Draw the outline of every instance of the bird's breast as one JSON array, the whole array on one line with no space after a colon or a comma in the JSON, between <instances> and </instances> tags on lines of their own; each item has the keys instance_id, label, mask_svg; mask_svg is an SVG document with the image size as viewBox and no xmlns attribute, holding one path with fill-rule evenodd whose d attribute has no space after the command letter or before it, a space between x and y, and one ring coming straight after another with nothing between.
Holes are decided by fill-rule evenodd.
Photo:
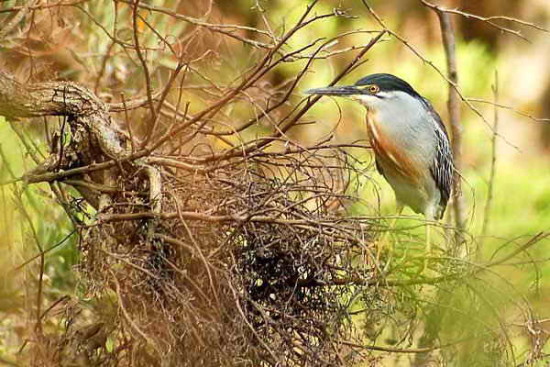
<instances>
[{"instance_id":1,"label":"bird's breast","mask_svg":"<svg viewBox=\"0 0 550 367\"><path fill-rule=\"evenodd\" d=\"M414 156L414 152L409 151L408 147L400 142L403 141L396 137L394 132L386 127L378 121L376 113L368 110L367 115L367 128L370 142L376 157L378 164L380 164L385 175L395 176L412 184L418 185L423 177L422 170L418 160Z\"/></svg>"}]
</instances>

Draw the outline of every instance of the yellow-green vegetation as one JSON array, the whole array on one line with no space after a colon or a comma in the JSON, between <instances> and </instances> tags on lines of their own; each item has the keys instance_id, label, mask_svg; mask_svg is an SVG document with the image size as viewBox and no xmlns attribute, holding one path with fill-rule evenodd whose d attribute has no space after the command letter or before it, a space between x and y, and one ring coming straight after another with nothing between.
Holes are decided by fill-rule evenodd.
<instances>
[{"instance_id":1,"label":"yellow-green vegetation","mask_svg":"<svg viewBox=\"0 0 550 367\"><path fill-rule=\"evenodd\" d=\"M440 329L438 359L452 366L493 366L505 361L526 361L534 349L541 366L549 361L539 357L550 352L550 345L545 344L550 330L550 238L545 238L501 264L494 263L516 251L540 233L550 231L550 156L538 143L542 124L509 109L499 109L496 154L492 154L495 117L493 105L471 101L486 119L480 118L466 103L462 103L463 151L462 188L468 211L466 240L469 255L466 259L452 256L448 251L452 241L451 220L436 229L436 260L455 269L471 267L472 273L450 289L444 282L435 287L414 285L392 288L378 299L357 298L349 308L358 314L350 318L351 322L364 324L362 337L366 344L386 345L398 348L419 347L417 342L431 326ZM0 116L0 281L0 358L12 359L27 334L34 326L30 321L33 312L41 312L62 296L113 306L114 300L91 300L81 291L75 270L79 257L78 237L64 210L79 207L79 199L52 194L59 183L29 185L11 182L36 165L50 150L44 123L39 119L9 122ZM464 39L459 28L457 36L459 83L463 96L493 101L495 97L492 86L498 85L498 102L533 115L540 113L541 96L529 94L523 100L514 93L515 75L510 69L519 54L503 46L498 50L483 38ZM367 54L368 61L345 77L341 84L350 84L369 73L390 72L405 79L430 100L447 122L447 84L438 73L395 39L387 36ZM117 23L131 16L126 9L114 17L113 2L102 0L94 3L84 2L76 17L83 25L73 41L74 53L94 55L77 59L78 68L58 69L59 76L73 78L94 89L94 79L85 73L101 68L101 56L112 46L111 39L86 16L87 11L106 29L113 29L122 42L133 42L129 27L116 30ZM291 130L288 137L306 145L332 136L330 142L366 144L365 111L353 102L325 97L304 118L316 122ZM391 27L410 40L426 59L445 73L445 60L435 16L410 12L398 1L372 1ZM363 172L350 186L349 193L361 199L347 207L344 215L371 216L391 216L395 213L393 193L374 168L371 153L365 149L353 148L348 151L356 160L353 164ZM215 21L261 27L257 24L248 24L250 14L262 9L274 32L280 34L298 19L308 1L298 0L262 2L239 0L214 3ZM301 31L283 48L288 51L358 29L369 31L379 29L359 1L321 1L316 8L317 14L329 13L338 5L355 16L317 22ZM189 72L188 83L208 85L214 82L221 88L231 85L257 61L250 56L250 47L230 45L224 50L217 49L215 59L195 54L200 75ZM394 249L388 270L395 280L410 278L411 265L422 255L424 230L421 218L406 209L391 237ZM299 85L300 90L325 86L353 56L352 52L329 54L349 47L367 44L373 34L365 32L342 37L327 51L322 52ZM142 90L143 79L137 64L131 63L122 52L114 54L108 67L118 70L109 74L118 94L123 91L129 100L135 90ZM190 25L182 22L175 25L159 14L143 11L141 15L162 35L183 34ZM148 54L158 69L153 87L160 89L177 62L162 52ZM232 117L236 126L261 112L244 98L223 113ZM291 78L301 71L313 49L303 52L304 60L278 66L271 81L275 84ZM420 355L373 352L381 365L411 365ZM227 139L234 143L269 134L275 129L268 120ZM191 114L201 110L207 101L186 89L183 98ZM46 300L37 311L35 305L41 251L45 251L41 291ZM140 22L144 46L164 48L144 22ZM387 318L374 319L361 311L367 303L387 308ZM533 44L516 46L522 50L542 47L544 42L536 38ZM24 145L10 123L20 125L28 146ZM547 70L524 64L544 79L548 79ZM296 92L287 103L289 109L304 99ZM178 2L155 0L151 5L173 7ZM227 148L227 142L212 139L212 145L220 149ZM510 36L501 42L514 45L520 41ZM178 99L178 92L171 92L168 99L175 104ZM488 182L492 163L495 167L494 181ZM486 213L490 184L494 193ZM108 98L114 98L109 90L103 90ZM532 2L525 0L522 6L528 8ZM7 1L5 6L14 6L15 1ZM64 325L43 325L60 329ZM280 149L282 142L269 149Z\"/></svg>"}]
</instances>

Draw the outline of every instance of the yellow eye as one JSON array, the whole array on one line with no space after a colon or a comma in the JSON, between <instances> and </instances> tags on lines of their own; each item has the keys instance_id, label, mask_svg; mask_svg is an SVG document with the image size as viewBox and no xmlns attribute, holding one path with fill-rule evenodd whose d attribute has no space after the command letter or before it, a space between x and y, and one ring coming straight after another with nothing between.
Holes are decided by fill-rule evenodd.
<instances>
[{"instance_id":1,"label":"yellow eye","mask_svg":"<svg viewBox=\"0 0 550 367\"><path fill-rule=\"evenodd\" d=\"M377 85L372 85L368 86L368 91L373 94L378 93L380 89L379 88Z\"/></svg>"}]
</instances>

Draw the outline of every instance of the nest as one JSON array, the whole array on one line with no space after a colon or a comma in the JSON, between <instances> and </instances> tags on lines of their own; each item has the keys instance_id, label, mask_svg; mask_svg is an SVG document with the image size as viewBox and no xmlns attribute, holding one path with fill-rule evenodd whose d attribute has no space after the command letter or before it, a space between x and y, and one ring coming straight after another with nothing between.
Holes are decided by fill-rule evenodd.
<instances>
[{"instance_id":1,"label":"nest","mask_svg":"<svg viewBox=\"0 0 550 367\"><path fill-rule=\"evenodd\" d=\"M232 366L242 365L337 365L349 357L339 341L349 336L348 300L353 296L350 287L338 285L339 280L360 276L365 279L375 276L370 249L369 223L342 218L333 209L334 203L343 200L335 186L345 170L345 155L334 151L338 164L324 169L310 168L324 160L312 154L299 168L288 165L294 155L281 155L269 160L240 161L228 167L184 174L162 170L162 211L156 215L146 210L152 206L142 180L125 179L125 186L100 216L100 223L85 229L81 235L82 260L80 267L82 283L88 295L98 300L96 308L105 303L118 304L119 312L98 317L94 324L113 345L100 344L75 348L71 359L82 358L100 363L115 359L119 364L146 365ZM266 173L273 168L289 173L286 179Z\"/></svg>"}]
</instances>

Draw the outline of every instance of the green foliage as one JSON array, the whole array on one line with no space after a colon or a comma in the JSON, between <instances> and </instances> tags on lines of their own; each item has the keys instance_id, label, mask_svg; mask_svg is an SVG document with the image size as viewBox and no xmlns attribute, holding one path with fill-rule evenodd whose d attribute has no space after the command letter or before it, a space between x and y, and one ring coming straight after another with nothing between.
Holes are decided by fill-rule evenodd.
<instances>
[{"instance_id":1,"label":"green foliage","mask_svg":"<svg viewBox=\"0 0 550 367\"><path fill-rule=\"evenodd\" d=\"M34 257L41 251L45 251L57 244L62 244L45 254L44 275L44 282L48 285L47 290L52 292L52 297L73 290L75 279L72 267L77 262L76 235L63 241L72 230L72 226L63 209L53 196L47 184L25 185L20 183L16 185L4 185L0 188L2 195L0 202L0 243L1 252L0 264L8 270L0 288L0 294L11 289L14 293L7 299L0 296L0 302L7 301L10 305L7 311L15 311L22 304L12 302L24 293L25 289L18 286L17 280L11 276L19 272L28 273L33 279L40 271L37 267L40 259ZM0 116L0 145L2 161L0 161L0 180L4 182L20 177L27 170L35 166L35 164L15 133ZM24 129L27 142L33 141L41 149L45 149L42 137L28 129ZM15 268L30 258L35 258L20 270Z\"/></svg>"},{"instance_id":2,"label":"green foliage","mask_svg":"<svg viewBox=\"0 0 550 367\"><path fill-rule=\"evenodd\" d=\"M352 321L365 324L365 341L396 341L404 336L403 329L418 338L422 328L413 322L409 325L387 322L397 314L441 324L440 344L458 343L441 352L450 366L492 366L512 359L501 351L514 352L517 359L525 357L528 344L520 329L511 328L504 324L525 322L525 316L550 318L548 300L544 297L550 290L541 279L550 277L549 253L550 241L546 240L514 259L518 264L493 267L466 280L461 279L435 288L404 287L382 299L363 299L352 302L351 311L359 313ZM463 112L465 165L463 190L469 209L468 231L480 249L479 264L484 264L512 252L538 232L550 229L550 181L548 157L535 150L515 152L507 140L510 135L527 128L525 119L519 119L498 139L497 170L487 236L481 238L488 187L489 166L492 160L490 142L492 133L488 125L465 106ZM76 293L73 266L78 263L77 235L66 238L73 230L70 220L46 184L28 185L19 184L0 186L0 268L12 269L45 249L63 243L45 255L44 273L47 292L44 302L45 307L62 295ZM420 60L400 43L393 39L376 46L369 55L369 62L347 77L341 84L351 84L364 75L375 72L390 72L405 78L423 95L430 99L445 119L447 85L439 74ZM307 114L316 125L291 132L297 140L311 142L333 134L337 142L365 141L364 110L353 102L326 98ZM493 71L506 60L498 59L482 41L467 42L459 39L458 54L460 85L464 95L492 99ZM350 152L365 175L354 179L351 186L362 199L350 208L350 215L393 215L393 193L374 169L370 153L357 149ZM129 19L128 8L115 13L112 1L99 0L84 3L83 7L104 29L91 22L85 12L78 13L85 25L86 51L94 55L103 55L113 42L104 30L112 31L121 41L131 42L133 35L128 22L125 27L115 26L116 19ZM357 1L344 1L344 8L349 7L359 17L323 21L306 28L285 47L294 50L319 38L319 45L327 38L355 29L374 29L375 25ZM397 234L392 237L396 248L393 268L395 279L407 279L411 275L398 266L408 267L423 250L423 229L418 218L407 212L412 217L399 221ZM0 116L0 181L5 182L19 176L36 165L8 123ZM273 24L275 33L280 36L303 12L304 0L252 2L243 0L221 2L236 17L246 17L252 6L270 8L265 17ZM252 66L249 47L245 46L234 51L231 58L220 57L217 64L202 68L203 76L189 75L189 82L204 83L214 79L224 86L234 85L245 65ZM8 316L0 322L1 327L10 328L9 314L23 307L25 288L22 278L1 272L0 277L0 312ZM302 90L326 85L340 70L344 60L353 56L345 54L314 61L312 68L298 88ZM129 79L126 90L139 90L144 82L143 73L124 56L113 55L110 66L121 70L123 77ZM180 33L192 25L182 22L172 22L157 14L143 11L139 13L165 37ZM444 71L446 66L441 44L419 41L414 43L426 58ZM163 71L174 69L178 60L164 57L162 52L148 51L148 60L158 59L154 88L160 87L165 80ZM361 33L341 38L329 51L367 43L372 35ZM243 98L229 113L244 121L260 112ZM287 80L299 73L308 61L287 63L277 69L278 79ZM48 151L45 136L36 129L27 128L25 137L44 154ZM387 307L388 320L378 319L359 312L366 303ZM239 137L243 139L270 133L273 128L268 122L247 130ZM38 262L37 258L18 271L36 282ZM139 35L144 48L162 47L150 31ZM184 99L191 102L191 113L202 108L202 100L189 92ZM82 60L88 70L96 70L102 61L97 56ZM316 14L331 13L335 3L326 1L316 7ZM176 5L175 1L156 0L146 3L166 7ZM406 21L397 15L388 20L389 25L397 27ZM0 332L0 357L9 348ZM431 304L435 292L445 293L437 305ZM481 106L481 111L488 117L492 115L492 107ZM443 242L446 234L438 228L436 239ZM304 96L296 94L291 102L296 105ZM507 88L503 88L501 99L508 99ZM312 46L303 55L316 51ZM7 1L6 6L13 6L16 1Z\"/></svg>"}]
</instances>

